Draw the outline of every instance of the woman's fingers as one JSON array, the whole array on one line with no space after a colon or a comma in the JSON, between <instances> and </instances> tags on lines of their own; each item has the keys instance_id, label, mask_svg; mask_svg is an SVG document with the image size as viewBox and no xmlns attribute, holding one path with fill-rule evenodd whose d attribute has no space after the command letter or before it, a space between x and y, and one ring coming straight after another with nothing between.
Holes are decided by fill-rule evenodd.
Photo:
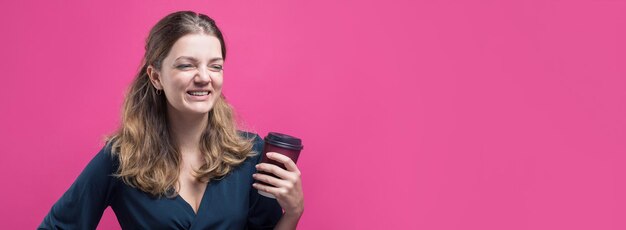
<instances>
[{"instance_id":1,"label":"woman's fingers","mask_svg":"<svg viewBox=\"0 0 626 230\"><path fill-rule=\"evenodd\" d=\"M294 175L291 175L291 172L285 170L275 165L266 163L261 163L256 166L256 167L258 171L262 171L265 172L270 173L282 179L289 180L294 179Z\"/></svg>"},{"instance_id":2,"label":"woman's fingers","mask_svg":"<svg viewBox=\"0 0 626 230\"><path fill-rule=\"evenodd\" d=\"M288 157L282 154L274 152L268 152L267 155L270 159L274 160L281 163L285 165L286 169L289 171L295 172L299 172L299 171L295 163Z\"/></svg>"},{"instance_id":3,"label":"woman's fingers","mask_svg":"<svg viewBox=\"0 0 626 230\"><path fill-rule=\"evenodd\" d=\"M298 168L294 162L288 157L282 154L274 152L268 152L267 155L269 158L273 160L283 164L287 170L273 164L265 163L261 163L256 165L257 170L272 173L280 178L293 181L297 180L297 178L301 176L301 174Z\"/></svg>"},{"instance_id":4,"label":"woman's fingers","mask_svg":"<svg viewBox=\"0 0 626 230\"><path fill-rule=\"evenodd\" d=\"M270 186L259 183L254 183L253 186L257 190L272 194L275 197L280 198L278 197L283 197L287 192L287 190L283 188L275 187Z\"/></svg>"},{"instance_id":5,"label":"woman's fingers","mask_svg":"<svg viewBox=\"0 0 626 230\"><path fill-rule=\"evenodd\" d=\"M276 177L259 173L253 174L253 178L260 182L253 183L253 187L258 190L274 195L280 205L285 211L285 213L292 213L301 215L304 204L301 181L301 174L295 163L288 157L282 154L271 152L266 156L275 161L285 165L286 170L276 165L267 163L261 163L256 165L257 172L263 172L275 175Z\"/></svg>"},{"instance_id":6,"label":"woman's fingers","mask_svg":"<svg viewBox=\"0 0 626 230\"><path fill-rule=\"evenodd\" d=\"M271 185L275 187L287 187L291 186L287 181L279 179L273 176L260 173L255 173L254 175L253 173L253 178L258 181L266 183Z\"/></svg>"}]
</instances>

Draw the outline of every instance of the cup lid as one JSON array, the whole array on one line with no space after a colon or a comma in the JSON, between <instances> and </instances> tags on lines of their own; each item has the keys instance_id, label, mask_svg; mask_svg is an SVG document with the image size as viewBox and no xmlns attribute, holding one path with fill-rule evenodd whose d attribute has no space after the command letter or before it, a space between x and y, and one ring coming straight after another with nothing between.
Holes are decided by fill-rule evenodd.
<instances>
[{"instance_id":1,"label":"cup lid","mask_svg":"<svg viewBox=\"0 0 626 230\"><path fill-rule=\"evenodd\" d=\"M303 149L303 147L301 139L288 135L280 133L274 132L269 132L267 136L263 139L268 143L280 147L295 150L299 150Z\"/></svg>"}]
</instances>

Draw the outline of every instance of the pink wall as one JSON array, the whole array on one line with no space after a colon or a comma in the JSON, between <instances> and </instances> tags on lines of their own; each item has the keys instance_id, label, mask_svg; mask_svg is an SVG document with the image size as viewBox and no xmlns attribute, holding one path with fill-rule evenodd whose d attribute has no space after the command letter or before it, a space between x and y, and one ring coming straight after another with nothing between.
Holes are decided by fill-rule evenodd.
<instances>
[{"instance_id":1,"label":"pink wall","mask_svg":"<svg viewBox=\"0 0 626 230\"><path fill-rule=\"evenodd\" d=\"M617 0L577 1L457 1L156 1L119 1L115 4L75 1L1 1L0 83L0 173L4 185L0 191L0 225L7 229L33 229L102 145L102 137L117 128L123 93L138 67L147 31L158 19L175 10L192 9L213 16L224 30L230 51L225 74L225 93L250 128L263 135L270 131L281 131L303 137L306 146L298 166L302 170L307 209L300 223L301 229L626 229L626 156L626 2ZM101 229L120 228L110 209L101 220Z\"/></svg>"}]
</instances>

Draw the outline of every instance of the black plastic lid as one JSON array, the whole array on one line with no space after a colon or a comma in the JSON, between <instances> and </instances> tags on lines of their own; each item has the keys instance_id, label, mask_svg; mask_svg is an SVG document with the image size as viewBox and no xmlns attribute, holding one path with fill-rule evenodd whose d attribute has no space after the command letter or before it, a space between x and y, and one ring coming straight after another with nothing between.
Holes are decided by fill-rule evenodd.
<instances>
[{"instance_id":1,"label":"black plastic lid","mask_svg":"<svg viewBox=\"0 0 626 230\"><path fill-rule=\"evenodd\" d=\"M300 150L304 148L303 147L301 139L295 137L280 133L274 132L269 132L267 136L264 139L267 143L280 147L288 149L296 150Z\"/></svg>"}]
</instances>

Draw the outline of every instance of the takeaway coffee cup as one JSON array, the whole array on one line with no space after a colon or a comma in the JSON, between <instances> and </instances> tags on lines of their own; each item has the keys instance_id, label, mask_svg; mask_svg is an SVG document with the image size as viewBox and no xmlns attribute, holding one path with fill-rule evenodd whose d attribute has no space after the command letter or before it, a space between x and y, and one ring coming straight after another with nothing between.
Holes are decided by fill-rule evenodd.
<instances>
[{"instance_id":1,"label":"takeaway coffee cup","mask_svg":"<svg viewBox=\"0 0 626 230\"><path fill-rule=\"evenodd\" d=\"M295 164L303 147L301 139L288 135L280 133L274 132L269 132L267 136L264 139L265 143L261 163L267 163L276 165L286 170L286 167L281 163L274 160L268 158L266 155L267 152L276 152L284 155L289 157ZM258 191L258 193L264 196L276 199L273 195L262 191ZM262 173L273 176L279 178L272 174L259 171L258 173ZM270 185L259 181L258 183L270 186Z\"/></svg>"}]
</instances>

